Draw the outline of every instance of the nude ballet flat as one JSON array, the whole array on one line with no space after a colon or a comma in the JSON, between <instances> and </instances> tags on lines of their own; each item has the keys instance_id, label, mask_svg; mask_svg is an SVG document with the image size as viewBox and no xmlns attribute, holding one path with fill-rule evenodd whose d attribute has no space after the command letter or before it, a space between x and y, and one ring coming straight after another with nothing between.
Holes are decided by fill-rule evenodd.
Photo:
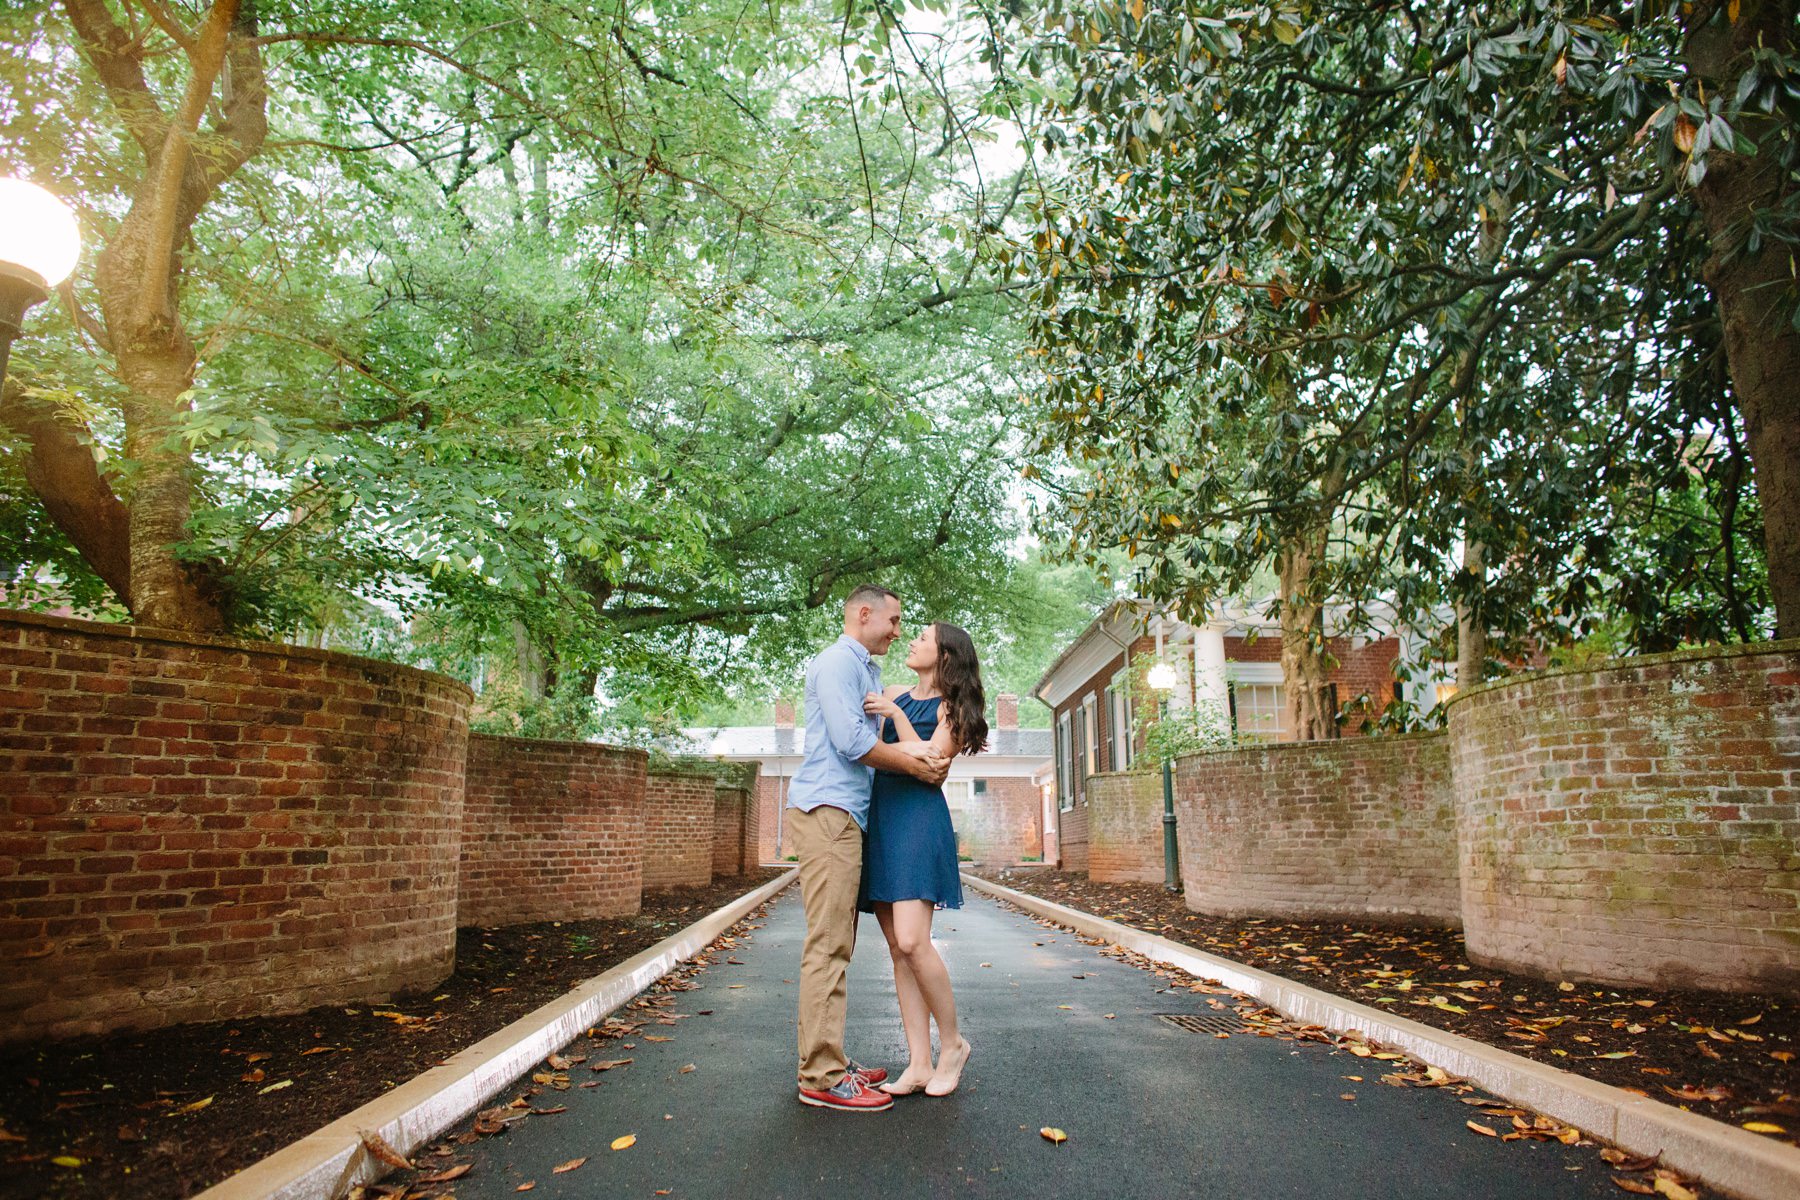
<instances>
[{"instance_id":1,"label":"nude ballet flat","mask_svg":"<svg viewBox=\"0 0 1800 1200\"><path fill-rule=\"evenodd\" d=\"M935 1097L947 1096L957 1089L962 1074L972 1053L972 1044L964 1037L961 1041L962 1054L954 1072L950 1074L934 1074L925 1087L926 1094Z\"/></svg>"},{"instance_id":2,"label":"nude ballet flat","mask_svg":"<svg viewBox=\"0 0 1800 1200\"><path fill-rule=\"evenodd\" d=\"M905 1071L897 1080L886 1082L878 1086L881 1090L892 1096L902 1096L914 1094L925 1088L931 1079L929 1075L922 1080L912 1079L910 1071Z\"/></svg>"}]
</instances>

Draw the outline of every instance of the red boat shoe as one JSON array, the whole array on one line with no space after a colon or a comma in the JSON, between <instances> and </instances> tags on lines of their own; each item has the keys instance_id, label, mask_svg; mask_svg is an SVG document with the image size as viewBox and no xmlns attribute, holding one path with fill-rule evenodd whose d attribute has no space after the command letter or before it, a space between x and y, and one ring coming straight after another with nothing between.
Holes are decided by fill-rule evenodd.
<instances>
[{"instance_id":1,"label":"red boat shoe","mask_svg":"<svg viewBox=\"0 0 1800 1200\"><path fill-rule=\"evenodd\" d=\"M893 1097L870 1086L857 1074L847 1073L840 1082L829 1089L817 1090L800 1087L797 1094L800 1102L811 1106L850 1112L882 1112L892 1107Z\"/></svg>"}]
</instances>

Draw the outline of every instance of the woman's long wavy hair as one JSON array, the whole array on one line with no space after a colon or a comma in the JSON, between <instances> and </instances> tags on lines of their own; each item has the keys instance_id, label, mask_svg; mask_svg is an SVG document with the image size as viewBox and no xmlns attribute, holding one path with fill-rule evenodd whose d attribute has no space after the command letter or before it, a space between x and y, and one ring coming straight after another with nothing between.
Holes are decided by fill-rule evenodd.
<instances>
[{"instance_id":1,"label":"woman's long wavy hair","mask_svg":"<svg viewBox=\"0 0 1800 1200\"><path fill-rule=\"evenodd\" d=\"M977 655L970 635L962 628L943 622L934 622L938 656L935 683L943 698L943 706L961 753L973 755L986 749L989 730L985 715L985 695Z\"/></svg>"}]
</instances>

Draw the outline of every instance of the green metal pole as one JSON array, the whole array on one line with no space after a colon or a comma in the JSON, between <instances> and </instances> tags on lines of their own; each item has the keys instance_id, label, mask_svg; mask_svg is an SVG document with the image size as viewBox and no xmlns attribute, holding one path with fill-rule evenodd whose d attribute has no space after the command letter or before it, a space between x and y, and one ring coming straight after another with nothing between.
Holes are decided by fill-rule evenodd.
<instances>
[{"instance_id":1,"label":"green metal pole","mask_svg":"<svg viewBox=\"0 0 1800 1200\"><path fill-rule=\"evenodd\" d=\"M1176 833L1176 819L1173 804L1172 758L1166 753L1166 746L1163 761L1163 776L1164 810L1163 819L1165 866L1165 888L1173 893L1181 891ZM1168 702L1164 699L1164 715L1166 719Z\"/></svg>"}]
</instances>

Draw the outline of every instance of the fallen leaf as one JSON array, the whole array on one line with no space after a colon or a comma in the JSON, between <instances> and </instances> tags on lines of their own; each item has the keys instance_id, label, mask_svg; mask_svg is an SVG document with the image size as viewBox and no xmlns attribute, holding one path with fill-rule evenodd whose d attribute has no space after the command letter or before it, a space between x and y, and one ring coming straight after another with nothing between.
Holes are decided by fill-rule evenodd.
<instances>
[{"instance_id":1,"label":"fallen leaf","mask_svg":"<svg viewBox=\"0 0 1800 1200\"><path fill-rule=\"evenodd\" d=\"M197 1112L204 1109L212 1104L214 1097L210 1096L181 1107L166 1115L175 1116Z\"/></svg>"},{"instance_id":2,"label":"fallen leaf","mask_svg":"<svg viewBox=\"0 0 1800 1200\"><path fill-rule=\"evenodd\" d=\"M564 1071L568 1069L572 1061L557 1054L550 1054L545 1061L547 1065L554 1071Z\"/></svg>"},{"instance_id":3,"label":"fallen leaf","mask_svg":"<svg viewBox=\"0 0 1800 1200\"><path fill-rule=\"evenodd\" d=\"M71 1156L56 1156L51 1160L53 1164L61 1167L73 1169L81 1167L84 1161L79 1158Z\"/></svg>"},{"instance_id":4,"label":"fallen leaf","mask_svg":"<svg viewBox=\"0 0 1800 1200\"><path fill-rule=\"evenodd\" d=\"M1645 1195L1652 1195L1656 1194L1657 1189L1651 1185L1640 1180L1613 1176L1612 1181L1615 1185L1623 1190L1636 1194Z\"/></svg>"},{"instance_id":5,"label":"fallen leaf","mask_svg":"<svg viewBox=\"0 0 1800 1200\"><path fill-rule=\"evenodd\" d=\"M258 1094L262 1095L286 1088L292 1085L293 1080L287 1079L271 1084L260 1089Z\"/></svg>"},{"instance_id":6,"label":"fallen leaf","mask_svg":"<svg viewBox=\"0 0 1800 1200\"><path fill-rule=\"evenodd\" d=\"M1792 1062L1795 1057L1795 1053L1788 1051L1770 1051L1770 1057L1780 1062L1785 1063Z\"/></svg>"},{"instance_id":7,"label":"fallen leaf","mask_svg":"<svg viewBox=\"0 0 1800 1200\"><path fill-rule=\"evenodd\" d=\"M1575 991L1575 984L1565 981L1558 984L1558 990L1566 993Z\"/></svg>"},{"instance_id":8,"label":"fallen leaf","mask_svg":"<svg viewBox=\"0 0 1800 1200\"><path fill-rule=\"evenodd\" d=\"M1467 1128L1479 1134L1489 1137L1498 1137L1499 1135L1495 1129L1479 1124L1473 1121L1466 1121L1465 1124Z\"/></svg>"},{"instance_id":9,"label":"fallen leaf","mask_svg":"<svg viewBox=\"0 0 1800 1200\"><path fill-rule=\"evenodd\" d=\"M1355 1093L1341 1093L1339 1099L1346 1101L1353 1101L1357 1098Z\"/></svg>"},{"instance_id":10,"label":"fallen leaf","mask_svg":"<svg viewBox=\"0 0 1800 1200\"><path fill-rule=\"evenodd\" d=\"M588 1161L587 1156L570 1160L553 1168L553 1173L566 1173L575 1170L579 1168Z\"/></svg>"},{"instance_id":11,"label":"fallen leaf","mask_svg":"<svg viewBox=\"0 0 1800 1200\"><path fill-rule=\"evenodd\" d=\"M681 1067L679 1073L684 1074L693 1072L697 1070L696 1064L689 1063Z\"/></svg>"},{"instance_id":12,"label":"fallen leaf","mask_svg":"<svg viewBox=\"0 0 1800 1200\"><path fill-rule=\"evenodd\" d=\"M1664 1085L1662 1090L1679 1099L1689 1101L1722 1101L1732 1098L1732 1088L1721 1086L1700 1089L1685 1085L1679 1088L1675 1088Z\"/></svg>"},{"instance_id":13,"label":"fallen leaf","mask_svg":"<svg viewBox=\"0 0 1800 1200\"><path fill-rule=\"evenodd\" d=\"M1755 1121L1746 1123L1742 1126L1747 1130L1756 1133L1773 1134L1780 1134L1788 1132L1783 1126L1771 1122Z\"/></svg>"},{"instance_id":14,"label":"fallen leaf","mask_svg":"<svg viewBox=\"0 0 1800 1200\"><path fill-rule=\"evenodd\" d=\"M1607 1147L1600 1150L1600 1156L1608 1163L1626 1171L1642 1171L1654 1166L1658 1160L1658 1156L1636 1156L1627 1151L1612 1147Z\"/></svg>"},{"instance_id":15,"label":"fallen leaf","mask_svg":"<svg viewBox=\"0 0 1800 1200\"><path fill-rule=\"evenodd\" d=\"M532 1108L530 1110L533 1115L554 1115L566 1112L568 1108L564 1105L560 1105L548 1108Z\"/></svg>"},{"instance_id":16,"label":"fallen leaf","mask_svg":"<svg viewBox=\"0 0 1800 1200\"><path fill-rule=\"evenodd\" d=\"M1663 1196L1670 1200L1698 1200L1698 1194L1675 1181L1665 1177L1658 1177L1654 1183L1654 1192Z\"/></svg>"},{"instance_id":17,"label":"fallen leaf","mask_svg":"<svg viewBox=\"0 0 1800 1200\"><path fill-rule=\"evenodd\" d=\"M644 1035L644 1040L649 1042L660 1043L664 1043L672 1041L673 1039L665 1036L651 1035Z\"/></svg>"},{"instance_id":18,"label":"fallen leaf","mask_svg":"<svg viewBox=\"0 0 1800 1200\"><path fill-rule=\"evenodd\" d=\"M261 1083L266 1077L265 1072L260 1068L256 1068L242 1075L240 1081L250 1083Z\"/></svg>"},{"instance_id":19,"label":"fallen leaf","mask_svg":"<svg viewBox=\"0 0 1800 1200\"><path fill-rule=\"evenodd\" d=\"M245 1056L245 1060L247 1064L252 1064L272 1058L272 1054L268 1052L253 1052Z\"/></svg>"},{"instance_id":20,"label":"fallen leaf","mask_svg":"<svg viewBox=\"0 0 1800 1200\"><path fill-rule=\"evenodd\" d=\"M323 1053L327 1053L336 1051L337 1047L329 1046L319 1046L303 1051L301 1056L308 1056Z\"/></svg>"},{"instance_id":21,"label":"fallen leaf","mask_svg":"<svg viewBox=\"0 0 1800 1200\"><path fill-rule=\"evenodd\" d=\"M1637 1056L1635 1051L1616 1051L1593 1056L1595 1059L1618 1060Z\"/></svg>"},{"instance_id":22,"label":"fallen leaf","mask_svg":"<svg viewBox=\"0 0 1800 1200\"><path fill-rule=\"evenodd\" d=\"M614 1060L604 1060L590 1065L590 1070L597 1072L603 1072L614 1068L632 1063L632 1057Z\"/></svg>"},{"instance_id":23,"label":"fallen leaf","mask_svg":"<svg viewBox=\"0 0 1800 1200\"><path fill-rule=\"evenodd\" d=\"M636 1141L636 1136L632 1134L628 1134L614 1139L610 1144L610 1148L614 1151L621 1151L635 1145Z\"/></svg>"},{"instance_id":24,"label":"fallen leaf","mask_svg":"<svg viewBox=\"0 0 1800 1200\"><path fill-rule=\"evenodd\" d=\"M1054 1144L1061 1144L1067 1141L1068 1136L1063 1129L1052 1127L1044 1127L1039 1130L1040 1136Z\"/></svg>"},{"instance_id":25,"label":"fallen leaf","mask_svg":"<svg viewBox=\"0 0 1800 1200\"><path fill-rule=\"evenodd\" d=\"M416 1182L423 1183L437 1183L448 1182L466 1175L472 1168L472 1164L462 1163L451 1167L441 1172L420 1176Z\"/></svg>"},{"instance_id":26,"label":"fallen leaf","mask_svg":"<svg viewBox=\"0 0 1800 1200\"><path fill-rule=\"evenodd\" d=\"M535 1189L535 1181L528 1181L519 1185L513 1189L516 1192L526 1192Z\"/></svg>"},{"instance_id":27,"label":"fallen leaf","mask_svg":"<svg viewBox=\"0 0 1800 1200\"><path fill-rule=\"evenodd\" d=\"M390 1166L412 1170L414 1164L378 1134L365 1132L361 1136L362 1144L374 1158Z\"/></svg>"}]
</instances>

